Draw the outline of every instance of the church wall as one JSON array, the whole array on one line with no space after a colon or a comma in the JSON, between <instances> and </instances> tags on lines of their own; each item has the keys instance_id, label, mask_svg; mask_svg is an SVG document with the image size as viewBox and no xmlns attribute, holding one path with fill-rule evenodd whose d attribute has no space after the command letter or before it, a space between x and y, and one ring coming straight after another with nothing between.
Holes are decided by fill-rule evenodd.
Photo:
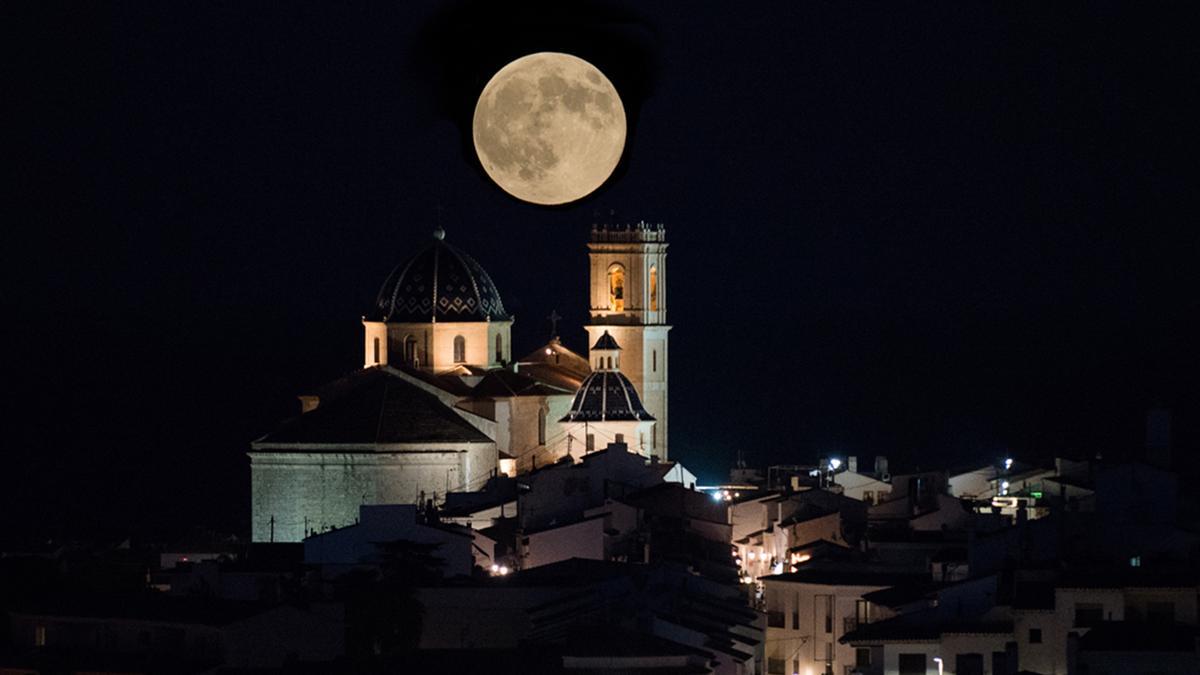
<instances>
[{"instance_id":1,"label":"church wall","mask_svg":"<svg viewBox=\"0 0 1200 675\"><path fill-rule=\"evenodd\" d=\"M532 470L535 460L537 466L546 466L564 455L563 451L555 454L555 449L565 438L562 427L557 423L569 410L573 395L563 395L554 396L520 396L507 399L510 414L507 441L506 451L517 459L518 472ZM539 442L539 412L544 413L545 427L545 444Z\"/></svg>"},{"instance_id":2,"label":"church wall","mask_svg":"<svg viewBox=\"0 0 1200 675\"><path fill-rule=\"evenodd\" d=\"M421 451L365 452L251 452L252 505L252 536L254 541L272 541L272 516L274 520L274 542L301 541L307 524L309 530L323 531L331 527L343 527L356 522L360 504L416 504L423 490L427 498L444 495L447 489L479 489L497 465L496 447L490 443L474 443Z\"/></svg>"}]
</instances>

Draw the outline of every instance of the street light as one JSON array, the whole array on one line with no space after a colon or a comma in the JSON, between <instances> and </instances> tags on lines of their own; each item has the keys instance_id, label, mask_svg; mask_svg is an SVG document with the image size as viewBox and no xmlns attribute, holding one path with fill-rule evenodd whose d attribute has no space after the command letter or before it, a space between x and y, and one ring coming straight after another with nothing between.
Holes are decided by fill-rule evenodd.
<instances>
[{"instance_id":1,"label":"street light","mask_svg":"<svg viewBox=\"0 0 1200 675\"><path fill-rule=\"evenodd\" d=\"M944 671L944 666L942 657L934 657L933 660L937 665L938 671L938 675L943 675Z\"/></svg>"}]
</instances>

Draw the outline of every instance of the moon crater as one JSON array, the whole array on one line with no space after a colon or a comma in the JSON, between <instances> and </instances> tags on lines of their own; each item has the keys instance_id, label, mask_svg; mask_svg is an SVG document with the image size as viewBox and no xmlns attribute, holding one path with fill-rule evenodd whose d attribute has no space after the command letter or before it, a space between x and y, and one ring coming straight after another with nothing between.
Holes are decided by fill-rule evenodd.
<instances>
[{"instance_id":1,"label":"moon crater","mask_svg":"<svg viewBox=\"0 0 1200 675\"><path fill-rule=\"evenodd\" d=\"M476 106L473 122L474 145L484 170L503 190L524 201L546 205L570 203L591 193L607 180L621 158L626 134L626 118L619 96L610 81L591 64L570 54L544 52L521 57L502 68L486 85Z\"/></svg>"}]
</instances>

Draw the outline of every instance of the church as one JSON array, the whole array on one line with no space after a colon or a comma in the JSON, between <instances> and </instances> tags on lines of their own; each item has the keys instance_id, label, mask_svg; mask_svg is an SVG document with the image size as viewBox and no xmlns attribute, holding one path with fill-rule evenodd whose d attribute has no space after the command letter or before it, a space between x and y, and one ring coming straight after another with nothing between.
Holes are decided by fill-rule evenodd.
<instances>
[{"instance_id":1,"label":"church","mask_svg":"<svg viewBox=\"0 0 1200 675\"><path fill-rule=\"evenodd\" d=\"M296 542L312 533L354 524L363 504L419 504L443 499L446 493L479 490L493 475L519 475L559 461L573 461L612 444L653 461L668 460L668 332L666 294L666 234L663 225L640 223L625 225L593 225L588 246L590 284L587 356L566 349L557 337L516 359L511 338L513 320L486 270L469 254L450 243L440 227L385 279L369 314L363 317L363 368L300 396L300 413L250 444L252 540L258 542Z\"/></svg>"}]
</instances>

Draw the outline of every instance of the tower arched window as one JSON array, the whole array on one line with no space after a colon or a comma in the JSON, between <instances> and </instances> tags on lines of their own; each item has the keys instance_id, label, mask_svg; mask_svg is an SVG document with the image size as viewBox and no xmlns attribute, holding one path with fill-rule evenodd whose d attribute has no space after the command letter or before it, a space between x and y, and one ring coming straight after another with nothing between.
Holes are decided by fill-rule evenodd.
<instances>
[{"instance_id":1,"label":"tower arched window","mask_svg":"<svg viewBox=\"0 0 1200 675\"><path fill-rule=\"evenodd\" d=\"M502 334L497 333L495 337L495 362L504 362L503 341Z\"/></svg>"},{"instance_id":2,"label":"tower arched window","mask_svg":"<svg viewBox=\"0 0 1200 675\"><path fill-rule=\"evenodd\" d=\"M608 269L609 293L610 297L609 306L611 311L624 311L625 304L624 300L625 272L624 268L618 264L614 264Z\"/></svg>"},{"instance_id":3,"label":"tower arched window","mask_svg":"<svg viewBox=\"0 0 1200 675\"><path fill-rule=\"evenodd\" d=\"M466 361L465 346L465 338L458 334L453 341L453 361L456 363L463 363Z\"/></svg>"},{"instance_id":4,"label":"tower arched window","mask_svg":"<svg viewBox=\"0 0 1200 675\"><path fill-rule=\"evenodd\" d=\"M657 295L658 278L657 267L653 265L650 267L649 280L649 302L651 311L658 311L658 293Z\"/></svg>"}]
</instances>

